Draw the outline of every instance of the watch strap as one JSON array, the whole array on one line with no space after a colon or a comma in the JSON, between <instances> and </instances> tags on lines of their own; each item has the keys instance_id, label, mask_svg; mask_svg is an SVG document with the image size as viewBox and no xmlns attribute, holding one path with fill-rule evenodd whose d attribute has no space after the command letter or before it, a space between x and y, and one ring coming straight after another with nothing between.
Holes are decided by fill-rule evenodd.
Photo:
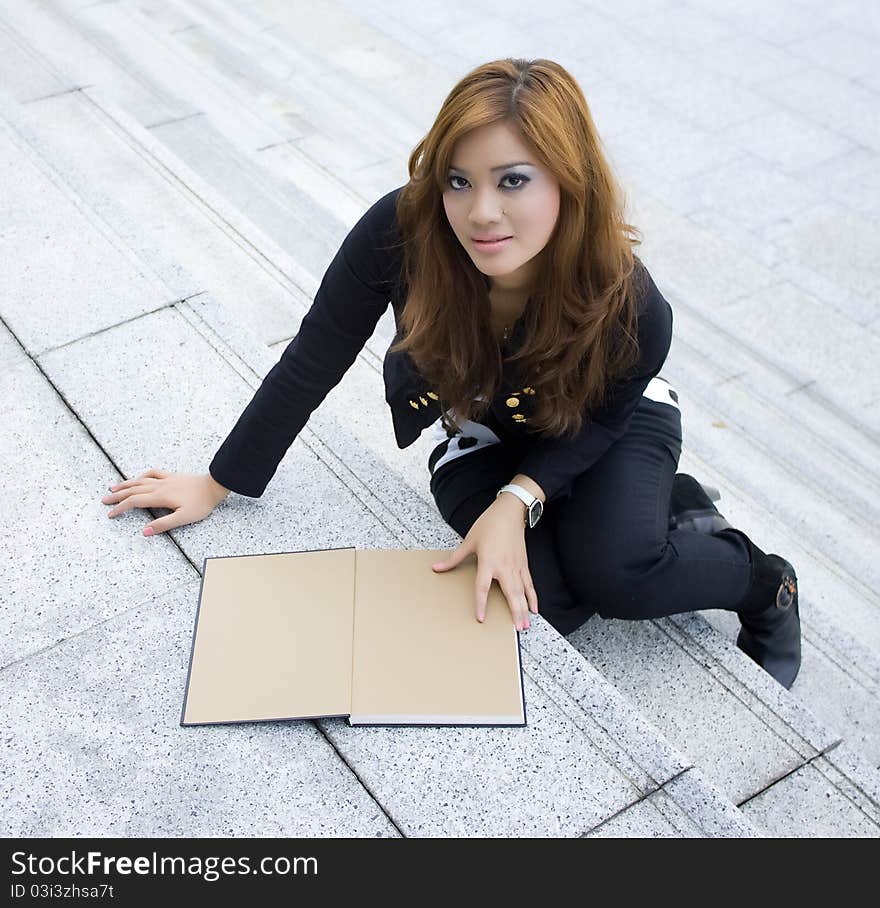
<instances>
[{"instance_id":1,"label":"watch strap","mask_svg":"<svg viewBox=\"0 0 880 908\"><path fill-rule=\"evenodd\" d=\"M537 498L521 486L514 484L506 484L497 492L496 498L505 491L510 492L520 499L528 509Z\"/></svg>"},{"instance_id":2,"label":"watch strap","mask_svg":"<svg viewBox=\"0 0 880 908\"><path fill-rule=\"evenodd\" d=\"M516 484L511 483L504 486L497 492L496 498L503 492L507 491L515 495L521 500L526 507L526 511L524 517L524 522L527 527L533 528L540 519L543 513L543 505L539 499L527 490Z\"/></svg>"}]
</instances>

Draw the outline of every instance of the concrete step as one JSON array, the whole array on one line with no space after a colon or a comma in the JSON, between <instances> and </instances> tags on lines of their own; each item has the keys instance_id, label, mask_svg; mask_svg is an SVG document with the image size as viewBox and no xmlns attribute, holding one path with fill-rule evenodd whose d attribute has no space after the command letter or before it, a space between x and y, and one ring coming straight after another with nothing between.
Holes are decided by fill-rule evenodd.
<instances>
[{"instance_id":1,"label":"concrete step","mask_svg":"<svg viewBox=\"0 0 880 908\"><path fill-rule=\"evenodd\" d=\"M869 509L873 507L873 497L870 493L870 488L867 489L863 486L870 486L870 478L867 483L863 482L863 478L858 471L858 466L854 465L849 471L849 480L850 484L847 488L848 492L856 491L859 495L859 499L854 504L853 512L856 520L861 519L863 524L862 529L866 529L869 533L872 530L873 524L869 516L866 518L861 509L863 505ZM818 412L818 420L813 420L814 424L818 426L820 430L828 431L829 411L836 417L838 412L830 407L826 408L820 407L815 408ZM849 432L856 437L856 443L851 449L860 452L864 451L864 437L862 433L858 432L858 426L855 432ZM814 434L811 438L808 434L806 440L808 447L815 449L819 440ZM786 390L789 391L796 387L795 383L800 376L794 375L793 377L794 381L789 380L789 384ZM821 465L825 462L825 458L820 456L811 466L815 467L816 464ZM853 495L839 495L843 501L850 501ZM874 630L876 627L876 620L868 622L867 626ZM822 481L826 477L820 477L815 484L821 487L828 487L822 485ZM839 490L841 484L836 481L836 474L831 474L834 478L834 483ZM792 422L797 427L797 423L789 420L785 428L790 430ZM838 647L838 655L845 652L847 650ZM854 428L851 421L846 427L851 430ZM756 434L761 438L760 429L755 429ZM846 634L837 634L837 636L846 639ZM855 565L855 572L858 573L858 569L861 565ZM767 413L771 418L777 414ZM722 357L726 351L722 349L721 353ZM823 403L819 394L819 404ZM870 666L872 670L870 674L873 674L873 666ZM798 466L803 469L803 463ZM855 642L854 640L849 640L851 644ZM770 364L775 365L771 359ZM866 693L863 688L862 693ZM732 340L736 341L735 336ZM801 380L800 384L805 383ZM812 442L811 446L808 442ZM870 617L870 611L868 617Z\"/></svg>"},{"instance_id":2,"label":"concrete step","mask_svg":"<svg viewBox=\"0 0 880 908\"><path fill-rule=\"evenodd\" d=\"M2 458L10 470L5 489L17 507L4 510L3 531L9 543L0 594L5 620L0 649L3 711L9 734L0 776L6 794L3 833L16 836L135 835L297 834L400 835L399 831L321 733L310 723L229 729L222 737L189 734L178 726L200 579L193 560L169 537L150 541L135 530L144 512L109 522L100 498L110 483L125 477L126 452L103 445L89 414L75 406L50 374L52 364L25 349L13 328L22 309L35 313L30 327L40 349L38 320L48 335L61 312L91 319L93 330L83 330L89 361L79 361L88 384L105 369L126 373L129 396L120 385L106 418L149 448L159 439L172 450L180 439L196 438L206 416L188 411L186 387L175 380L176 363L166 364L141 332L142 318L174 318L161 292L135 257L95 226L96 218L52 179L29 148L13 140L4 120L0 127L4 227L0 241L4 262L31 261L27 278L0 290L0 383L2 387ZM129 354L108 333L95 303L112 298L121 305L117 317L126 341L147 363L143 375L129 369ZM180 394L179 433L168 431L162 415L138 408L136 396L149 386L154 405ZM321 498L340 498L339 483L315 475ZM54 352L62 360L83 351L74 340ZM213 530L234 538L220 514ZM100 400L106 390L100 380L90 386ZM365 518L354 512L346 517L357 525ZM226 382L239 380L227 365ZM371 522L369 532L384 538Z\"/></svg>"},{"instance_id":3,"label":"concrete step","mask_svg":"<svg viewBox=\"0 0 880 908\"><path fill-rule=\"evenodd\" d=\"M878 433L866 427L864 404L880 397L880 383L852 365L877 356L879 337L844 317L829 325L816 301L782 285L780 275L765 268L757 286L773 291L773 306L744 295L749 285L741 280L731 287L731 297L703 302L684 283L679 294L675 271L665 284L674 288L681 301L704 320L714 342L708 347L726 362L741 359L736 350L748 351L750 364L761 359L760 377L749 383L756 393L766 393L767 368L778 371L780 381L793 381L788 390L808 383L792 405L813 400L823 406L798 413L801 423L827 432L829 419L840 425L834 433L857 467L870 470L865 482L877 486L876 465ZM333 59L348 97L381 96L391 110L419 125L418 138L426 126L424 101L414 106L407 94L382 88L398 82L385 76L406 66L409 75L418 78L410 63L411 52L378 31L334 4L324 4L319 16L339 32L346 25L346 51L322 41L321 22L298 27L288 5L268 0L244 8L195 0L177 0L174 8L195 6L211 12L216 28L225 27L227 41L239 40L253 56L267 57L269 48L277 54L294 53L316 60ZM662 207L643 186L634 185L636 201L651 200L645 215L652 218L652 208ZM367 47L378 73L375 78L355 67ZM685 218L678 218L674 228L679 234L685 224L692 233L709 233ZM860 484L860 504L876 509L874 495ZM767 319L781 309L784 332ZM760 314L765 320L757 331L752 325ZM789 316L793 305L797 307L797 324ZM246 26L256 16L260 28ZM428 87L419 82L420 95Z\"/></svg>"},{"instance_id":4,"label":"concrete step","mask_svg":"<svg viewBox=\"0 0 880 908\"><path fill-rule=\"evenodd\" d=\"M657 697L667 705L650 712L652 704L639 701L643 714L659 725L730 798L750 802L808 762L831 761L841 739L803 710L796 698L782 689L704 621L695 627L712 642L698 646L691 640L697 633L691 624L673 640L667 633L657 646L657 652L632 654L633 638L625 637L603 654L619 665L654 666L665 683ZM347 449L363 451L362 457L343 457L354 476L351 487L374 486L382 474L381 498L387 498L395 513L407 515L422 507L396 501L389 489L394 454L385 440L387 456L381 454L380 377L357 363L311 418L309 426L336 455ZM834 768L823 783L844 814L851 810L850 825L840 824L840 829L868 828L877 818L872 794L873 778L870 768L861 763L846 776L857 795L843 794L833 782ZM728 663L706 672L707 645L720 649ZM626 688L628 696L641 687L651 689L651 678L639 678ZM792 834L781 817L775 827L763 827L774 834ZM593 620L584 627L587 637L596 633L594 624L624 624ZM650 633L655 622L636 623L641 633ZM718 736L718 726L729 729L729 734ZM568 638L578 649L580 640ZM606 664L595 662L605 674ZM676 664L680 674L670 669Z\"/></svg>"},{"instance_id":5,"label":"concrete step","mask_svg":"<svg viewBox=\"0 0 880 908\"><path fill-rule=\"evenodd\" d=\"M391 158L399 161L405 156L406 140L388 119L364 121L368 111L360 111L325 91L323 85L330 76L326 66L308 64L301 58L284 62L278 73L271 70L271 56L267 62L239 50L196 21L169 32L134 6L118 3L101 7L66 8L63 14L68 24L82 30L94 44L116 57L129 69L146 70L155 63L158 69L146 76L148 83L171 95L182 93L205 98L199 109L218 123L219 130L251 149L269 149L283 142L296 149L327 172L337 172L354 158L352 178L366 198L375 196L378 187L370 172L371 166ZM228 118L237 108L250 111L249 117L265 125L255 134L248 119L236 123ZM317 130L314 118L325 118L325 126ZM219 85L227 92L226 101L216 93ZM262 138L267 129L274 138Z\"/></svg>"},{"instance_id":6,"label":"concrete step","mask_svg":"<svg viewBox=\"0 0 880 908\"><path fill-rule=\"evenodd\" d=\"M118 282L142 290L141 310L108 327L91 300L106 293L103 269L123 245L120 237L95 229L100 220L3 118L0 134L4 201L21 219L1 237L4 261L30 255L37 238L24 225L42 226L28 200L40 198L70 230L60 238L73 264L60 295L66 311L79 313L81 336L51 344L55 311L43 302L57 287L54 271L34 268L30 281L20 283L10 319L8 294L0 297L0 314L7 325L29 309L30 353L11 330L0 328L0 378L3 384L5 462L17 462L13 493L22 506L5 515L7 538L22 540L0 598L11 621L3 646L3 708L14 732L1 776L10 797L2 826L8 835L184 835L217 833L249 835L583 835L612 822L631 830L670 835L758 835L752 824L640 717L627 701L548 625L537 619L523 649L529 724L525 729L356 729L337 719L224 727L220 735L197 734L178 725L203 558L247 552L325 548L345 543L373 547L421 544L422 539L388 526L321 456L326 447L312 430L298 437L273 484L293 497L310 494L293 513L280 496L226 501L210 519L147 540L138 531L148 517L137 508L108 523L100 497L111 481L141 473L149 463L180 472L201 469L229 420L249 399L266 364L267 347L205 291L169 305L132 250L117 266ZM27 525L48 528L37 547ZM38 463L22 454L36 444L43 453ZM198 767L201 784L193 790L192 767ZM105 538L96 559L95 535ZM92 129L96 145L109 138ZM70 543L81 551L72 562ZM238 797L247 784L247 805Z\"/></svg>"},{"instance_id":7,"label":"concrete step","mask_svg":"<svg viewBox=\"0 0 880 908\"><path fill-rule=\"evenodd\" d=\"M853 765L854 749L814 715L799 696L784 690L742 654L698 613L645 622L627 622L592 619L567 638L673 742L705 770L707 777L747 813L756 805L774 800L776 785L786 789L793 773L809 780L810 798L834 805L827 817L815 816L811 828L791 824L796 811L762 815L757 824L765 833L776 836L853 834L834 830L876 829L880 816L877 771L861 754ZM838 759L846 767L847 786L838 786ZM851 827L837 826L840 810L850 817ZM785 769L800 763L816 770L805 775L798 769ZM809 650L806 646L805 667L809 664Z\"/></svg>"},{"instance_id":8,"label":"concrete step","mask_svg":"<svg viewBox=\"0 0 880 908\"><path fill-rule=\"evenodd\" d=\"M267 221L284 234L284 239L314 271L320 272L335 252L337 239L328 240L328 232L337 238L362 212L366 201L285 140L283 123L257 130L249 120L254 105L233 95L222 96L197 61L186 65L178 53L170 54L143 41L131 42L133 51L158 62L157 84L144 74L137 99L125 92L129 73L137 70L137 61L122 60L111 41L98 29L93 29L75 74L87 85L90 76L101 77L100 92L135 114L138 122L149 127L170 147L199 161L245 213L249 212L248 185L264 200L273 199L275 214L262 209ZM83 41L72 13L78 4L68 4L66 8L45 10L32 2L25 4L15 23L39 47L42 34L53 35L52 47L63 46L66 33ZM56 166L67 168L72 181L75 173L86 172L90 163L77 145L87 133L70 126L68 143L59 142L53 153L66 159ZM239 290L243 309L254 307L258 318L265 318L264 333L269 341L291 334L283 316L254 303L243 282ZM156 198L152 206L147 198L138 200L139 211L156 210L156 232L163 230L162 207L174 193L159 172L146 190ZM177 263L163 261L155 250L148 256L158 271L182 297L192 289L181 277ZM92 110L51 97L74 117L104 117L106 128L114 125L98 108ZM246 154L254 153L264 164L271 156L279 166L273 172L255 170ZM202 111L172 93L175 85L184 87L204 105ZM202 285L216 266L207 254L203 274L199 265L194 271L195 282ZM120 174L118 197L105 202L125 207L129 203ZM120 171L108 168L108 180L135 163L133 150L119 165ZM222 140L216 148L212 143L219 127L235 141ZM251 287L255 278L252 267L243 276ZM108 162L92 162L96 171ZM102 35L109 47L95 43ZM165 114L172 107L178 112L173 117ZM108 67L115 70L112 77L105 75ZM183 235L179 242L193 246ZM31 100L27 92L17 100ZM68 19L60 18L67 9Z\"/></svg>"},{"instance_id":9,"label":"concrete step","mask_svg":"<svg viewBox=\"0 0 880 908\"><path fill-rule=\"evenodd\" d=\"M4 102L2 114L14 124L16 135L39 155L38 164L69 188L69 192L90 198L96 229L106 232L112 223L121 249L133 248L152 278L166 288L161 302L185 298L210 286L237 301L242 313L260 321L260 330L268 337L288 336L291 324L287 310L278 304L278 281L290 284L298 280L310 286L300 274L282 275L267 272L261 254L242 238L234 225L216 221L209 206L180 205L191 191L154 157L141 158L138 144L131 145L126 131L116 125L84 90L47 98L18 108ZM78 312L56 322L51 334L33 335L27 321L36 316L22 306L17 331L31 351L38 342L56 347L94 327ZM105 324L116 324L119 312L118 301L108 300ZM109 140L96 144L90 139L98 131ZM25 262L15 265L9 279L24 270ZM233 270L219 267L230 259L238 265ZM187 224L183 218L187 214L195 218ZM224 274L221 287L216 275ZM131 172L137 173L139 178L132 181ZM176 208L181 214L169 216Z\"/></svg>"},{"instance_id":10,"label":"concrete step","mask_svg":"<svg viewBox=\"0 0 880 908\"><path fill-rule=\"evenodd\" d=\"M20 99L31 99L73 90L76 86L65 72L60 71L52 61L52 57L34 51L28 39L20 34L4 18L0 23L0 46L3 52L0 56L0 82L6 91Z\"/></svg>"},{"instance_id":11,"label":"concrete step","mask_svg":"<svg viewBox=\"0 0 880 908\"><path fill-rule=\"evenodd\" d=\"M0 0L0 35L4 48L4 60L8 60L10 52L17 45L35 49L42 69L50 68L57 74L54 82L44 83L39 76L39 69L29 73L29 67L9 66L7 76L3 82L5 90L22 102L33 100L91 85L113 83L118 102L144 122L151 123L192 115L195 111L178 103L142 73L132 69L116 54L113 46L101 47L88 35L71 23L73 5L33 0L19 3L14 0Z\"/></svg>"},{"instance_id":12,"label":"concrete step","mask_svg":"<svg viewBox=\"0 0 880 908\"><path fill-rule=\"evenodd\" d=\"M732 336L717 339L718 327L707 323L702 314L692 308L686 315L691 319L686 332L689 338L702 337L707 332L716 332L713 350L725 364L735 346L735 362L741 362L748 354L749 368L740 370L752 376L756 361L764 369L750 384L750 390L762 391L768 405L758 409L752 429L759 438L767 436L769 426L779 426L781 418L788 440L788 464L801 475L814 477L815 487L834 495L839 507L847 509L868 534L876 535L879 513L874 492L880 491L880 478L867 469L872 455L880 451L875 444L867 446L864 433L852 421L840 427L839 409L832 406L805 408L786 398L784 410L778 400L781 395L804 383L803 376L786 371L786 366L772 360L761 362L757 351L745 349L742 339ZM249 18L242 15L233 16L229 7L211 7L214 18L225 26L231 21L250 22ZM828 435L833 428L836 441L843 435L850 457L845 459L824 441L822 433ZM246 35L252 39L266 35L264 20L258 19L259 30ZM206 4L178 3L176 7L205 9ZM814 460L805 465L803 452L815 452ZM676 303L684 309L688 305L676 297ZM839 557L840 563L850 563L849 557ZM744 400L748 408L753 398L746 396ZM771 389L776 389L775 400L770 400ZM854 535L841 532L839 536L845 539ZM838 454L832 464L829 456L832 452ZM759 423L757 417L766 415L766 419ZM785 412L791 410L793 415L786 417ZM801 423L807 422L812 431Z\"/></svg>"},{"instance_id":13,"label":"concrete step","mask_svg":"<svg viewBox=\"0 0 880 908\"><path fill-rule=\"evenodd\" d=\"M413 502L412 477L425 472L426 453L423 449L415 460L389 443L381 391L381 379L375 368L366 368L359 360L312 418L309 424L332 452L359 449L361 457L341 459L350 463L348 468L354 475L352 486L375 488L377 483L382 483L379 497L388 503L395 514L404 516L410 527L417 530L416 521L424 518L424 504ZM719 707L710 711L704 724L716 721L719 709L728 713L730 725L741 737L746 729L755 733L752 737L745 735L743 749L752 755L752 769L755 774L750 778L742 774L741 753L729 754L726 760L720 760L718 754L700 754L732 772L736 785L730 779L718 778L716 782L729 784L731 792L746 799L754 797L780 778L784 778L806 756L814 760L824 749L834 749L839 739L831 732L817 737L818 747L803 744L800 749L791 747L787 739L798 734L782 722L783 733L767 734L764 720L755 717L752 706L745 707L714 681ZM754 670L749 682L760 684L767 677L735 650L731 658ZM404 501L391 488L389 465L404 486ZM681 720L684 727L691 728L695 718L689 715ZM682 702L693 702L686 691L682 691ZM210 314L205 320L214 323L218 320ZM283 345L278 343L275 348L277 358ZM705 728L706 739L711 739L711 729Z\"/></svg>"},{"instance_id":14,"label":"concrete step","mask_svg":"<svg viewBox=\"0 0 880 908\"><path fill-rule=\"evenodd\" d=\"M268 34L265 24L266 20L258 16L255 21L250 8L242 10L223 6L200 4L189 2L179 2L171 8L166 5L155 6L149 5L150 22L154 22L154 27L163 25L176 33L183 30L189 31L193 28L187 28L179 23L186 21L192 26L194 21L185 14L178 16L178 8L187 9L207 10L215 19L225 24L233 20L238 23L240 32L242 22L248 24L253 22L253 27L246 33L247 37L252 40L260 36L264 37ZM850 485L848 490L858 496L854 501L860 509L867 508L870 512L865 516L870 524L874 513L869 510L875 508L871 485L877 485L877 481L871 472L867 477L863 476L862 481L854 486ZM854 461L853 466L854 471L865 467L865 457L869 457L877 449L865 451L864 436L859 432L848 446L848 453L854 457L860 456L864 459ZM308 45L302 48L297 47L297 53L307 54L310 50L313 60L320 60L323 49L313 41ZM199 143L197 148L192 149L191 160L196 160L198 156L204 154L208 143L206 139L205 143ZM820 428L828 429L828 413L823 413L818 416ZM166 11L172 9L172 23L157 15L157 12ZM253 57L258 56L256 52L258 47L247 45L241 48L242 52L250 51ZM139 11L143 12L143 4L135 3L127 6L133 10L133 16ZM362 96L368 96L367 92L361 88L356 100L360 101ZM730 353L729 349L722 347L720 353L724 354L726 360ZM174 148L179 153L186 148L184 142ZM277 53L290 52L287 46L280 46ZM251 90L252 94L257 94L259 90L259 84L255 84ZM239 32L235 32L233 38L229 38L229 42L242 37ZM370 30L366 35L371 39L376 37L374 30ZM717 325L710 325L709 330L717 333L719 329ZM800 376L794 375L788 381L800 381ZM742 338L734 338L735 342L742 345ZM313 67L319 64L310 60L309 65ZM841 430L835 431L835 437L840 437ZM147 19L142 16L142 24L147 25ZM243 167L242 160L237 160L238 165ZM364 203L368 204L372 199L364 199ZM815 423L815 420L805 420L801 421ZM849 501L850 497L844 497L843 501ZM382 84L383 80L377 80L377 84ZM756 381L752 386L757 388L758 384ZM282 3L279 8L283 11L284 7ZM348 91L351 96L352 90L350 86ZM299 34L303 33L304 29L300 28ZM169 28L173 22L175 28ZM387 187L389 180L382 187ZM782 383L787 380L783 376ZM325 81L325 85L332 84ZM263 57L270 56L264 53ZM285 34L286 38L292 37ZM261 46L264 51L266 46ZM375 86L371 83L371 89ZM810 414L802 414L806 417ZM197 24L196 27L203 27ZM681 302L680 305L687 305ZM352 24L347 20L347 24ZM367 40L365 36L362 40ZM762 376L762 380L767 378Z\"/></svg>"},{"instance_id":15,"label":"concrete step","mask_svg":"<svg viewBox=\"0 0 880 908\"><path fill-rule=\"evenodd\" d=\"M751 377L755 374L757 366L763 366L763 373L752 381L749 392L763 379L764 407L757 406L748 392L742 393L743 404L740 411L748 415L753 408L767 415L765 421L752 430L755 437L763 437L770 427L777 427L783 418L786 432L797 437L792 438L791 455L801 460L793 465L797 467L796 475L808 477L820 471L819 476L813 482L813 487L836 489L836 500L846 502L855 498L849 512L857 519L861 519L861 531L871 532L871 522L863 517L862 507L872 507L870 498L865 495L865 486L870 487L870 480L863 481L862 464L854 464L829 471L826 466L830 461L828 455L829 447L816 432L805 431L798 421L785 415L769 395L775 388L776 394L788 392L799 383L800 376L788 376L778 364L768 363L738 343L735 362L740 364L748 355L750 368L742 370ZM821 644L830 653L835 672L847 664L847 659L859 648L856 637L862 638L865 633L876 636L880 631L873 602L861 595L871 587L855 581L855 589L846 590L841 594L838 588L829 600L837 605L837 610L846 621L837 626L831 621L824 622L830 632L822 635ZM876 661L869 657L858 661L858 674L863 675L867 672L871 687L858 686L858 699L863 702L866 709L877 708L869 702L876 697ZM838 555L836 562L826 566L835 586L840 587L839 578L833 576L840 571L839 564L850 564L854 559L854 574L863 566L859 561L864 545ZM691 318L686 330L689 337L706 335L710 329L697 313L687 313ZM756 469L752 460L748 457L745 470L740 470L737 481L747 485L750 476L764 475L764 471ZM829 415L827 409L820 406L812 408L812 423L821 430L823 417L827 433ZM264 218L262 208L255 204L248 208L253 217L271 231L270 219ZM864 729L873 727L874 723L865 723L862 713L845 727L864 733ZM861 532L854 532L841 525L834 539L844 541L861 537ZM821 533L817 542L824 548L828 535L826 527L817 520L807 526L816 526L814 536ZM852 632L851 606L862 612L857 634ZM859 432L851 432L850 436L856 436L850 446L851 451L863 451L865 446L858 446L856 442L864 439ZM796 507L801 498L802 490L796 487L789 498ZM679 308L686 306L676 298L677 330L681 334ZM839 690L838 685L816 685L820 691ZM801 452L811 452L813 460L805 464ZM846 477L848 484L844 489L838 477L841 473ZM729 351L722 346L721 353L727 362ZM716 394L714 400L723 402L725 396ZM840 702L852 703L851 697L840 698ZM738 340L732 337L727 346L733 346ZM190 161L196 161L201 155L190 155ZM761 498L761 488L751 490ZM713 384L704 380L703 385L711 389ZM696 381L690 372L686 381ZM835 440L842 436L838 430L835 434ZM872 755L878 753L875 745ZM673 354L671 362L677 362ZM828 718L836 718L833 712ZM701 374L697 368L694 375ZM826 581L825 590L830 588Z\"/></svg>"}]
</instances>

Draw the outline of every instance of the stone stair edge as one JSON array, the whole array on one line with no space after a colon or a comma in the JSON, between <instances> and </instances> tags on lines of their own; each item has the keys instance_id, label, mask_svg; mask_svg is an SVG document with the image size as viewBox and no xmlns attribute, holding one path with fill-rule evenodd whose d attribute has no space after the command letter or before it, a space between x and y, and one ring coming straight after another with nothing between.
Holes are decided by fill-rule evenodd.
<instances>
[{"instance_id":1,"label":"stone stair edge","mask_svg":"<svg viewBox=\"0 0 880 908\"><path fill-rule=\"evenodd\" d=\"M880 451L880 447L870 435L866 436L851 414L841 414L840 407L811 388L803 388L789 396L784 410L777 399L765 393L757 375L768 370L790 380L792 376L774 365L768 365L760 351L754 351L746 341L733 335L724 327L690 304L683 293L672 285L663 292L677 313L682 313L686 319L699 320L705 329L749 358L753 367L745 374L724 380L724 386L737 386L763 409L821 448L830 451L837 458L846 458L848 470L853 474L859 474L859 482L853 482L854 492L860 493L860 500L869 503L873 501L871 493L880 490L880 480L870 475L864 476L869 457L857 461L852 449L844 450L840 445L832 446L815 426L820 425L830 430L830 435L838 439L840 430L850 435L847 440ZM714 357L700 350L684 336L679 341L686 347L688 356L711 364ZM715 386L706 384L706 398L717 396ZM723 348L715 347L712 354L723 354ZM861 456L865 447L854 453Z\"/></svg>"},{"instance_id":2,"label":"stone stair edge","mask_svg":"<svg viewBox=\"0 0 880 908\"><path fill-rule=\"evenodd\" d=\"M275 60L284 54L286 58L295 58L300 65L308 58L307 64L313 69L303 75L312 76L327 69L317 54L279 42L273 31L277 26L277 22L269 28L247 34L210 18L208 13L200 8L198 27L225 42L228 46L250 58L255 55L249 53L250 48L242 48L242 41L254 44L253 50L259 55L273 50ZM381 108L387 127L380 130L392 137L410 132L417 133L419 126L395 110L390 111L382 105L382 101L364 86L349 86L363 103L359 105L348 103L353 108L368 112ZM151 29L158 40L164 40L168 35L153 30L152 23L137 10L132 10L133 16L143 27ZM276 78L270 73L264 71L263 76L267 83L274 85ZM185 7L191 17L192 3L175 3L176 8ZM238 17L238 9L230 11L228 7L220 15ZM323 92L328 79L322 79L320 88ZM194 54L190 62L195 65L197 59ZM211 13L216 14L219 10L212 8ZM268 40L268 45L261 43ZM334 96L327 92L329 98Z\"/></svg>"},{"instance_id":3,"label":"stone stair edge","mask_svg":"<svg viewBox=\"0 0 880 908\"><path fill-rule=\"evenodd\" d=\"M675 370L686 372L688 393L699 397L707 407L726 410L726 423L734 419L741 428L746 414L756 413L753 423L776 426L779 436L784 438L792 461L779 459L799 472L806 464L838 493L846 493L845 503L855 519L861 520L867 528L873 529L880 514L876 501L880 488L880 481L868 472L868 455L859 463L848 452L827 439L836 438L835 429L839 424L832 417L825 423L827 434L823 436L817 429L802 422L788 399L784 408L779 399L765 393L752 375L743 382L742 377L717 378L724 371L714 366L711 358L685 338L676 336ZM672 294L666 295L677 314L682 302ZM815 416L824 415L818 407ZM831 460L840 471L832 469Z\"/></svg>"}]
</instances>

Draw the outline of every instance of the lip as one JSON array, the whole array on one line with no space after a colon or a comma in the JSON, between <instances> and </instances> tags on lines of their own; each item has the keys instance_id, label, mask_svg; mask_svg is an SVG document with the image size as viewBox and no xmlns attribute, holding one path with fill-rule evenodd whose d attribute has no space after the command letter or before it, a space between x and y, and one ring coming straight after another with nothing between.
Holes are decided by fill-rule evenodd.
<instances>
[{"instance_id":1,"label":"lip","mask_svg":"<svg viewBox=\"0 0 880 908\"><path fill-rule=\"evenodd\" d=\"M487 241L472 239L474 246L478 249L485 252L489 252L502 249L512 238L512 236L508 236L497 240Z\"/></svg>"}]
</instances>

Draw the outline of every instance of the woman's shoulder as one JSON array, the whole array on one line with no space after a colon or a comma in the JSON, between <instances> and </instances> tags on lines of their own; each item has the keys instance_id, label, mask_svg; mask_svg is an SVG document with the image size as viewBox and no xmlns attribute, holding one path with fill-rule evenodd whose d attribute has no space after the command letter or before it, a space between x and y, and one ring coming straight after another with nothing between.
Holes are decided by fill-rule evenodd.
<instances>
[{"instance_id":1,"label":"woman's shoulder","mask_svg":"<svg viewBox=\"0 0 880 908\"><path fill-rule=\"evenodd\" d=\"M400 186L390 191L379 198L367 209L350 231L349 236L362 243L366 243L373 247L395 241L399 241L399 232L397 220L397 200L404 186Z\"/></svg>"},{"instance_id":2,"label":"woman's shoulder","mask_svg":"<svg viewBox=\"0 0 880 908\"><path fill-rule=\"evenodd\" d=\"M395 280L400 270L402 259L402 243L397 220L397 200L403 185L383 195L368 208L351 229L342 244L342 252L350 267L368 283L383 283Z\"/></svg>"},{"instance_id":3,"label":"woman's shoulder","mask_svg":"<svg viewBox=\"0 0 880 908\"><path fill-rule=\"evenodd\" d=\"M405 184L390 191L375 201L367 213L371 215L377 222L386 227L393 225L396 221L396 210L398 197L407 184Z\"/></svg>"},{"instance_id":4,"label":"woman's shoulder","mask_svg":"<svg viewBox=\"0 0 880 908\"><path fill-rule=\"evenodd\" d=\"M638 334L642 363L655 363L664 360L671 344L673 317L672 307L661 292L644 263L636 256L633 277L634 289L637 296Z\"/></svg>"},{"instance_id":5,"label":"woman's shoulder","mask_svg":"<svg viewBox=\"0 0 880 908\"><path fill-rule=\"evenodd\" d=\"M671 313L671 306L658 287L649 270L641 260L635 257L632 278L632 289L636 299L636 308L638 316L649 321L665 321L667 316Z\"/></svg>"}]
</instances>

